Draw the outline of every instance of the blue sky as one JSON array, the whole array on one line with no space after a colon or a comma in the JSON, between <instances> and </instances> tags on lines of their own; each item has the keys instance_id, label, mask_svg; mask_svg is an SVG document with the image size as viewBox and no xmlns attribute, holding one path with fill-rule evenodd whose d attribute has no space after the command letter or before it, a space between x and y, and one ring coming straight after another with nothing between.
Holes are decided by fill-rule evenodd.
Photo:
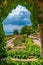
<instances>
[{"instance_id":1,"label":"blue sky","mask_svg":"<svg viewBox=\"0 0 43 65\"><path fill-rule=\"evenodd\" d=\"M3 25L5 33L6 34L12 34L15 29L16 29L20 30L22 26L31 25L30 14L30 12L26 9L27 8L20 5L18 5L18 7L17 5L15 9L12 9L11 14L10 12L4 21L3 20Z\"/></svg>"}]
</instances>

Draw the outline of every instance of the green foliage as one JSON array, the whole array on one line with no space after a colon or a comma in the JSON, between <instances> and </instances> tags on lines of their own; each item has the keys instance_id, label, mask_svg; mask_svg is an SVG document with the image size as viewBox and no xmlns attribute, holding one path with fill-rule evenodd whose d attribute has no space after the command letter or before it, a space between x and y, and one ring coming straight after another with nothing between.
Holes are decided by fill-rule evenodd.
<instances>
[{"instance_id":1,"label":"green foliage","mask_svg":"<svg viewBox=\"0 0 43 65\"><path fill-rule=\"evenodd\" d=\"M5 35L3 29L2 22L0 20L0 58L4 57L6 53L5 47L6 45L4 38Z\"/></svg>"},{"instance_id":2,"label":"green foliage","mask_svg":"<svg viewBox=\"0 0 43 65\"><path fill-rule=\"evenodd\" d=\"M7 57L10 57L8 56L15 58L24 58L25 59L30 57L31 56L35 57L36 58L40 58L40 47L38 45L34 44L33 40L29 38L27 38L26 41L26 49L25 50L21 49L17 50L13 50L11 51L12 50L7 51Z\"/></svg>"},{"instance_id":3,"label":"green foliage","mask_svg":"<svg viewBox=\"0 0 43 65\"><path fill-rule=\"evenodd\" d=\"M12 48L13 47L9 46L8 45L7 50L11 50Z\"/></svg>"},{"instance_id":4,"label":"green foliage","mask_svg":"<svg viewBox=\"0 0 43 65\"><path fill-rule=\"evenodd\" d=\"M39 23L41 23L40 17L39 16L41 13L40 7L38 5L36 0L34 0L32 2L32 5L33 4L30 17L32 22L32 26L35 32L37 31L39 27ZM33 2L34 1L34 4Z\"/></svg>"},{"instance_id":5,"label":"green foliage","mask_svg":"<svg viewBox=\"0 0 43 65\"><path fill-rule=\"evenodd\" d=\"M5 42L2 42L0 45L0 58L2 58L6 57L6 51L5 46Z\"/></svg>"},{"instance_id":6,"label":"green foliage","mask_svg":"<svg viewBox=\"0 0 43 65\"><path fill-rule=\"evenodd\" d=\"M9 58L9 56L14 58L18 58L22 59L20 58L24 59L28 58L28 55L25 50L24 50L18 49L20 50L11 50L13 51L9 50L11 51L7 51L7 55Z\"/></svg>"},{"instance_id":7,"label":"green foliage","mask_svg":"<svg viewBox=\"0 0 43 65\"><path fill-rule=\"evenodd\" d=\"M4 57L6 54L6 52L5 48L6 44L4 39L5 35L4 33L2 23L0 18L0 58Z\"/></svg>"},{"instance_id":8,"label":"green foliage","mask_svg":"<svg viewBox=\"0 0 43 65\"><path fill-rule=\"evenodd\" d=\"M22 43L19 39L17 39L13 41L14 45L14 46L18 46L19 44L19 46L23 44Z\"/></svg>"},{"instance_id":9,"label":"green foliage","mask_svg":"<svg viewBox=\"0 0 43 65\"><path fill-rule=\"evenodd\" d=\"M8 65L6 61L0 61L0 65Z\"/></svg>"},{"instance_id":10,"label":"green foliage","mask_svg":"<svg viewBox=\"0 0 43 65\"><path fill-rule=\"evenodd\" d=\"M20 37L16 38L13 42L15 47L16 46L21 46L25 41L24 37Z\"/></svg>"},{"instance_id":11,"label":"green foliage","mask_svg":"<svg viewBox=\"0 0 43 65\"><path fill-rule=\"evenodd\" d=\"M23 26L20 31L20 34L26 34L28 38L28 34L29 36L32 32L32 27L30 26Z\"/></svg>"},{"instance_id":12,"label":"green foliage","mask_svg":"<svg viewBox=\"0 0 43 65\"><path fill-rule=\"evenodd\" d=\"M32 40L27 38L26 41L26 48L27 52L30 56L34 56L38 58L40 58L40 47L38 45L34 44Z\"/></svg>"},{"instance_id":13,"label":"green foliage","mask_svg":"<svg viewBox=\"0 0 43 65\"><path fill-rule=\"evenodd\" d=\"M14 35L9 35L5 36L5 41L7 41L13 38L14 37L16 36Z\"/></svg>"},{"instance_id":14,"label":"green foliage","mask_svg":"<svg viewBox=\"0 0 43 65\"><path fill-rule=\"evenodd\" d=\"M22 43L20 40L15 40L13 41L14 45L14 46L18 46L19 44L19 46L23 44Z\"/></svg>"}]
</instances>

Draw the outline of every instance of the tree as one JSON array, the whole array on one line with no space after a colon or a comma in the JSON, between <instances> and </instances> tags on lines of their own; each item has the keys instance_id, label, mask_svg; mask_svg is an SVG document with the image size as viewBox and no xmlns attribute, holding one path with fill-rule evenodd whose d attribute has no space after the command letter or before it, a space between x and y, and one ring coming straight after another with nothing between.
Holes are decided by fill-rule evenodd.
<instances>
[{"instance_id":1,"label":"tree","mask_svg":"<svg viewBox=\"0 0 43 65\"><path fill-rule=\"evenodd\" d=\"M3 29L2 22L4 18L5 20L5 17L9 14L7 13L11 12L11 10L15 8L18 4L20 4L24 6L26 6L26 7L31 13L31 20L33 24L33 26L36 30L37 28L38 25L36 25L40 23L38 22L42 23L43 21L40 20L39 15L40 11L39 13L40 9L38 6L39 4L41 7L42 8L43 8L43 5L42 7L41 4L36 2L38 1L38 2L42 1L41 3L43 3L43 2L43 0L23 0L22 1L20 0L16 1L18 0L0 0L0 42L1 40L0 44L2 47L0 48L4 47L3 48L6 46L3 47L2 45L4 38L4 34L5 36ZM43 40L42 41L42 36L41 37L41 43L42 47L43 47L42 43L43 44L42 42ZM42 54L41 52L42 56L41 58L43 58L43 53ZM43 36L42 31L41 32L41 36L42 34ZM43 48L40 49L42 49L42 53L43 52ZM41 30L41 28L39 29ZM1 51L1 48L0 50Z\"/></svg>"},{"instance_id":2,"label":"tree","mask_svg":"<svg viewBox=\"0 0 43 65\"><path fill-rule=\"evenodd\" d=\"M32 30L31 26L23 26L20 31L20 34L26 34L28 38L28 34L29 36L32 32Z\"/></svg>"},{"instance_id":3,"label":"tree","mask_svg":"<svg viewBox=\"0 0 43 65\"><path fill-rule=\"evenodd\" d=\"M14 30L14 34L18 35L19 34L18 30Z\"/></svg>"}]
</instances>

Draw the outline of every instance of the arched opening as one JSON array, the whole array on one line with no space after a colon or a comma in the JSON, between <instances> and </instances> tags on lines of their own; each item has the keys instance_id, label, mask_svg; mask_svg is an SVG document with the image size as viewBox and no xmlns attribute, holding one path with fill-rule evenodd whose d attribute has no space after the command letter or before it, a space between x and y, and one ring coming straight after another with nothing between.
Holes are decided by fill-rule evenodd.
<instances>
[{"instance_id":1,"label":"arched opening","mask_svg":"<svg viewBox=\"0 0 43 65\"><path fill-rule=\"evenodd\" d=\"M8 35L13 34L14 30L18 30L20 32L21 27L26 26L30 26L32 24L30 18L30 11L27 10L29 9L25 9L27 8L20 5L18 5L18 7L17 5L15 9L12 9L11 14L10 12L4 21L3 20L3 25L5 33L5 35Z\"/></svg>"},{"instance_id":2,"label":"arched opening","mask_svg":"<svg viewBox=\"0 0 43 65\"><path fill-rule=\"evenodd\" d=\"M0 23L0 26L1 26L1 31L0 34L1 36L0 36L0 42L1 44L0 44L1 45L1 48L4 51L2 48L4 48L5 49L5 45L4 46L2 46L3 44L2 44L4 39L4 34L3 34L3 26L2 26L2 21L8 15L8 12L10 12L12 10L12 8L15 8L19 4L23 5L23 6L26 6L27 9L30 10L31 13L32 13L33 16L34 16L32 19L32 22L35 23L37 25L36 23L37 23L38 21L35 23L34 21L36 21L37 18L37 16L35 17L35 14L37 14L38 15L36 11L37 10L37 6L34 5L36 4L36 1L33 2L31 1L31 2L30 1L29 2L26 0L26 1L24 1L22 0L22 2L18 0L18 1L14 1L14 4L13 1L10 0L8 1L6 0L4 1L4 3L2 2L0 7L1 7L1 9L0 12L2 13L0 15L1 16L0 21L1 23ZM32 3L33 5L30 4L30 3ZM5 5L7 6L5 7ZM6 8L4 9L4 7ZM36 13L34 13L35 11ZM33 21L33 19L35 20ZM4 52L1 52L4 53ZM15 3L17 3L15 4ZM29 4L27 5L27 4ZM8 6L8 5L10 5ZM36 9L35 8L36 7ZM2 14L4 14L2 15ZM1 56L1 54L0 55ZM10 3L9 2L10 2ZM11 5L12 4L12 5ZM35 6L35 7L34 6ZM7 12L7 13L6 13ZM35 18L36 18L36 19ZM3 56L3 55L2 55ZM43 56L43 55L42 56Z\"/></svg>"}]
</instances>

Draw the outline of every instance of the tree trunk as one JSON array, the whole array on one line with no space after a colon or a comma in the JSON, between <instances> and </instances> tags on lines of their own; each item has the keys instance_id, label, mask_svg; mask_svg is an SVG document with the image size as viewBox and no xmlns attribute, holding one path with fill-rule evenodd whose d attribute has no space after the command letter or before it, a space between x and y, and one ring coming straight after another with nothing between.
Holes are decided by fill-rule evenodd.
<instances>
[{"instance_id":1,"label":"tree trunk","mask_svg":"<svg viewBox=\"0 0 43 65\"><path fill-rule=\"evenodd\" d=\"M41 46L41 53L40 53L42 60L43 58L43 23L39 25L40 29L40 34Z\"/></svg>"}]
</instances>

